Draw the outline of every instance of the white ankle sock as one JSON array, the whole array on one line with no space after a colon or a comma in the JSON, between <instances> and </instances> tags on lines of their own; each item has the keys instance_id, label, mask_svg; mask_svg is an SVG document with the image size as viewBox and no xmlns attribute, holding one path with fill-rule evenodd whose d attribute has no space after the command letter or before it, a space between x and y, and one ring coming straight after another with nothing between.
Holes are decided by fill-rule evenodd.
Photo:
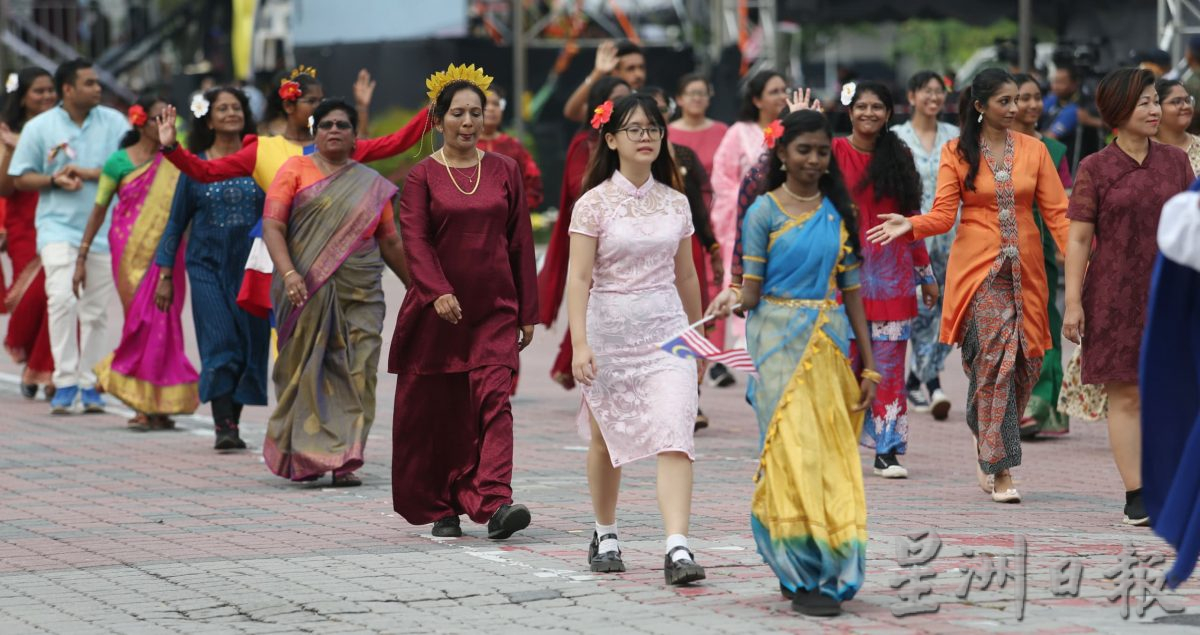
<instances>
[{"instance_id":1,"label":"white ankle sock","mask_svg":"<svg viewBox=\"0 0 1200 635\"><path fill-rule=\"evenodd\" d=\"M672 561L677 562L682 559L686 559L690 558L689 551L679 550L671 554L671 550L676 547L681 546L687 549L688 545L687 536L680 534L672 534L667 537L666 544L667 553L671 555Z\"/></svg>"},{"instance_id":2,"label":"white ankle sock","mask_svg":"<svg viewBox=\"0 0 1200 635\"><path fill-rule=\"evenodd\" d=\"M619 551L619 541L611 538L600 541L598 550L600 553L609 552L615 552ZM597 536L601 537L610 534L617 534L617 524L615 520L611 525L604 525L598 522L595 525Z\"/></svg>"}]
</instances>

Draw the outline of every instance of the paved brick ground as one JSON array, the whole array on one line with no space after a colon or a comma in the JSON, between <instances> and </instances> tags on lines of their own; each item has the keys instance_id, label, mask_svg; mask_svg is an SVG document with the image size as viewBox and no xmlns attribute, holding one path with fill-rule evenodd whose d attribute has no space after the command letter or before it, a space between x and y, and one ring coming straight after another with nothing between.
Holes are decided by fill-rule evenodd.
<instances>
[{"instance_id":1,"label":"paved brick ground","mask_svg":"<svg viewBox=\"0 0 1200 635\"><path fill-rule=\"evenodd\" d=\"M180 432L128 433L119 414L50 418L44 402L26 402L16 394L11 363L0 366L0 633L540 632L781 632L906 633L1011 632L1064 633L1195 632L1200 623L1200 585L1192 581L1170 599L1187 610L1169 616L1157 605L1124 621L1104 572L1118 564L1125 545L1170 559L1170 550L1147 530L1120 525L1121 486L1109 456L1104 426L1078 424L1067 438L1028 443L1017 478L1026 501L1017 507L993 504L974 483L970 444L960 409L966 385L955 357L944 381L958 402L949 423L913 416L908 481L883 481L867 473L870 535L867 583L841 619L802 619L778 596L776 582L756 554L746 521L756 459L756 430L739 389L706 390L703 402L715 425L699 435L692 541L710 579L690 589L669 589L661 583L662 539L654 496L652 462L627 468L619 517L629 574L597 577L583 563L592 518L585 480L583 447L572 425L578 395L565 393L545 378L559 335L542 331L526 358L521 393L514 403L517 419L515 489L534 514L534 526L503 544L487 541L482 528L470 526L462 540L434 540L426 527L409 527L391 511L389 472L393 378L381 375L379 425L372 434L362 488L347 490L289 483L269 475L258 454L267 410L251 409L244 430L254 450L229 456L212 453L210 424L201 417L182 419ZM920 531L935 531L943 543L924 602L940 604L939 612L897 617L894 608L908 606L889 582L910 569L898 566L896 539ZM965 569L997 556L1013 556L1016 535L1027 540L1024 619L1018 622L1017 581L956 597ZM1063 562L1083 565L1078 596L1053 596L1052 575ZM398 305L399 289L389 284L391 314ZM109 327L114 344L120 326Z\"/></svg>"}]
</instances>

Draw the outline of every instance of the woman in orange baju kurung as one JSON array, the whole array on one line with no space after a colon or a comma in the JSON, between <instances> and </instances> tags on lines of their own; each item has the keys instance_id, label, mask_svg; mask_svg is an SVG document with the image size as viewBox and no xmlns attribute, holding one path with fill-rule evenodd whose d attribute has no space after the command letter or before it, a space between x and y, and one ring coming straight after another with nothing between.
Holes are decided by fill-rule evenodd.
<instances>
[{"instance_id":1,"label":"woman in orange baju kurung","mask_svg":"<svg viewBox=\"0 0 1200 635\"><path fill-rule=\"evenodd\" d=\"M1066 219L1067 198L1053 161L1041 141L1009 130L1016 114L1017 85L1011 75L997 68L981 72L960 100L962 136L943 147L935 203L927 215L909 218L894 214L881 215L886 221L869 231L869 240L884 244L902 236L914 241L951 230L961 203L961 222L949 256L940 339L947 344L961 344L964 368L970 381L967 420L976 439L982 486L996 502L1020 502L1008 469L1021 463L1019 422L1039 373L1044 351L1052 346L1046 307L1047 284L1040 233L1031 209L1035 201L1060 250L1065 250L1068 223Z\"/></svg>"}]
</instances>

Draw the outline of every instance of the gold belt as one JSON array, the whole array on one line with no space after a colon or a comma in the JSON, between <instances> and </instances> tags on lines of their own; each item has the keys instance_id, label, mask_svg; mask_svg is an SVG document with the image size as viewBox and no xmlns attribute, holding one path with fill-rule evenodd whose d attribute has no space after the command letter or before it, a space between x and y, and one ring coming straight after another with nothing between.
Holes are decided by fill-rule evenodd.
<instances>
[{"instance_id":1,"label":"gold belt","mask_svg":"<svg viewBox=\"0 0 1200 635\"><path fill-rule=\"evenodd\" d=\"M782 298L774 296L764 296L763 300L772 304L793 308L812 308L817 309L838 307L837 301L830 299L800 299Z\"/></svg>"}]
</instances>

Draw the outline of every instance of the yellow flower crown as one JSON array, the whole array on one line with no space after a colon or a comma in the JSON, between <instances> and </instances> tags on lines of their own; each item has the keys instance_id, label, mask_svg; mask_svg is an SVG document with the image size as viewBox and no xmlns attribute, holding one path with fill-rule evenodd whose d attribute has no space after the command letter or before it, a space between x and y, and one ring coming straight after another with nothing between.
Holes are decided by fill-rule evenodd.
<instances>
[{"instance_id":1,"label":"yellow flower crown","mask_svg":"<svg viewBox=\"0 0 1200 635\"><path fill-rule=\"evenodd\" d=\"M283 80L285 82L294 80L301 75L307 75L317 80L317 72L315 68L303 65L300 65L292 70L287 78Z\"/></svg>"},{"instance_id":2,"label":"yellow flower crown","mask_svg":"<svg viewBox=\"0 0 1200 635\"><path fill-rule=\"evenodd\" d=\"M477 67L473 64L468 66L464 64L456 67L452 64L444 71L437 71L426 80L426 86L429 90L427 94L431 102L435 102L442 91L448 84L458 81L463 81L471 83L485 93L493 81L493 77L486 75L481 67Z\"/></svg>"}]
</instances>

